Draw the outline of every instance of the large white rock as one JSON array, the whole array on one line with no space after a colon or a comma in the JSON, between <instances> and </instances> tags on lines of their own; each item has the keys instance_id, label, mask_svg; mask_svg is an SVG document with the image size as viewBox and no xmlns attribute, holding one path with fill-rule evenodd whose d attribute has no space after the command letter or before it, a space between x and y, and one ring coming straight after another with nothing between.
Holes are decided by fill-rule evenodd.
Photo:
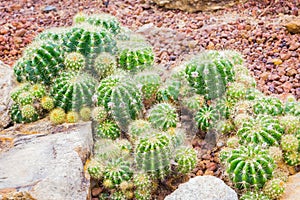
<instances>
[{"instance_id":1,"label":"large white rock","mask_svg":"<svg viewBox=\"0 0 300 200\"><path fill-rule=\"evenodd\" d=\"M238 198L236 192L228 186L220 179L217 178L213 176L198 176L191 179L187 182L180 185L179 186L177 190L176 190L171 194L166 197L165 200L238 200Z\"/></svg>"},{"instance_id":2,"label":"large white rock","mask_svg":"<svg viewBox=\"0 0 300 200\"><path fill-rule=\"evenodd\" d=\"M26 192L34 198L38 200L84 200L88 198L90 182L89 178L85 176L84 169L84 165L91 152L93 143L91 123L90 122L71 125L52 126L47 120L42 120L32 124L24 125L17 125L1 132L1 137L9 137L13 139L13 146L0 153L0 199L10 192L15 193L22 191Z\"/></svg>"},{"instance_id":3,"label":"large white rock","mask_svg":"<svg viewBox=\"0 0 300 200\"><path fill-rule=\"evenodd\" d=\"M15 85L13 70L10 66L6 65L1 61L0 62L0 132L5 127L11 122L9 114L9 109L12 103L12 101L10 98L10 93L13 88Z\"/></svg>"}]
</instances>

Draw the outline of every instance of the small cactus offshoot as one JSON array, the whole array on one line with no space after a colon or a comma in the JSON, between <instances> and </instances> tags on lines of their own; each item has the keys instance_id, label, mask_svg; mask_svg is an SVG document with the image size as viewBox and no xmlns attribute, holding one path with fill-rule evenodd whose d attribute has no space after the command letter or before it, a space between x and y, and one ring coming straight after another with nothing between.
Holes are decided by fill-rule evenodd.
<instances>
[{"instance_id":1,"label":"small cactus offshoot","mask_svg":"<svg viewBox=\"0 0 300 200\"><path fill-rule=\"evenodd\" d=\"M176 168L180 173L185 174L191 171L196 167L197 161L197 156L196 152L193 148L187 147L183 148L181 148L176 151L175 156L175 162L177 163Z\"/></svg>"},{"instance_id":2,"label":"small cactus offshoot","mask_svg":"<svg viewBox=\"0 0 300 200\"><path fill-rule=\"evenodd\" d=\"M70 52L72 53L68 53L65 57L64 63L67 69L74 71L78 71L84 68L85 66L85 58L81 53L75 52Z\"/></svg>"},{"instance_id":3,"label":"small cactus offshoot","mask_svg":"<svg viewBox=\"0 0 300 200\"><path fill-rule=\"evenodd\" d=\"M300 164L300 157L298 152L293 151L291 152L285 152L284 155L284 160L288 165L292 166L296 166Z\"/></svg>"},{"instance_id":4,"label":"small cactus offshoot","mask_svg":"<svg viewBox=\"0 0 300 200\"><path fill-rule=\"evenodd\" d=\"M94 69L98 75L100 79L106 78L106 77L111 75L116 71L117 65L116 58L112 55L111 54L106 52L102 52L95 58L94 65Z\"/></svg>"},{"instance_id":5,"label":"small cactus offshoot","mask_svg":"<svg viewBox=\"0 0 300 200\"><path fill-rule=\"evenodd\" d=\"M21 108L21 112L22 116L26 119L29 119L34 118L34 117L37 113L35 108L33 107L35 106L30 105L26 105L22 107Z\"/></svg>"},{"instance_id":6,"label":"small cactus offshoot","mask_svg":"<svg viewBox=\"0 0 300 200\"><path fill-rule=\"evenodd\" d=\"M21 92L23 93L19 94L17 101L21 106L28 105L28 104L32 104L34 99L31 93L29 92Z\"/></svg>"},{"instance_id":7,"label":"small cactus offshoot","mask_svg":"<svg viewBox=\"0 0 300 200\"><path fill-rule=\"evenodd\" d=\"M42 108L49 111L53 109L54 107L54 100L53 98L48 96L44 96L41 100L41 104Z\"/></svg>"},{"instance_id":8,"label":"small cactus offshoot","mask_svg":"<svg viewBox=\"0 0 300 200\"><path fill-rule=\"evenodd\" d=\"M20 105L15 103L16 104L13 104L10 110L10 116L12 120L13 121L17 123L27 123L32 122L38 120L39 117L37 113L35 112L33 116L29 118L24 117L23 114L28 116L32 115L33 111L31 107L30 106L32 105L27 105L30 107L26 108L24 105L25 109L25 112L24 110L22 115L21 107ZM26 110L27 108L27 112Z\"/></svg>"},{"instance_id":9,"label":"small cactus offshoot","mask_svg":"<svg viewBox=\"0 0 300 200\"><path fill-rule=\"evenodd\" d=\"M31 86L30 90L29 90L33 97L38 98L36 99L40 99L46 95L46 90L45 86L44 86L40 84L35 84Z\"/></svg>"},{"instance_id":10,"label":"small cactus offshoot","mask_svg":"<svg viewBox=\"0 0 300 200\"><path fill-rule=\"evenodd\" d=\"M82 107L79 112L80 116L83 121L89 121L91 118L91 112L92 112L90 108L88 107Z\"/></svg>"},{"instance_id":11,"label":"small cactus offshoot","mask_svg":"<svg viewBox=\"0 0 300 200\"><path fill-rule=\"evenodd\" d=\"M66 116L65 111L61 108L57 108L53 109L50 113L50 121L54 124L61 124L65 122L65 118Z\"/></svg>"},{"instance_id":12,"label":"small cactus offshoot","mask_svg":"<svg viewBox=\"0 0 300 200\"><path fill-rule=\"evenodd\" d=\"M296 116L290 115L287 115L279 117L279 121L281 125L282 125L285 130L285 133L288 134L293 134L298 130L300 129L300 120L298 115L298 117Z\"/></svg>"},{"instance_id":13,"label":"small cactus offshoot","mask_svg":"<svg viewBox=\"0 0 300 200\"><path fill-rule=\"evenodd\" d=\"M95 159L92 159L88 164L87 170L90 175L93 179L99 180L103 178L104 173L104 169L106 167L100 162Z\"/></svg>"},{"instance_id":14,"label":"small cactus offshoot","mask_svg":"<svg viewBox=\"0 0 300 200\"><path fill-rule=\"evenodd\" d=\"M269 149L269 153L270 155L276 163L278 163L282 162L283 158L283 154L282 150L278 147L274 146L271 146Z\"/></svg>"},{"instance_id":15,"label":"small cactus offshoot","mask_svg":"<svg viewBox=\"0 0 300 200\"><path fill-rule=\"evenodd\" d=\"M195 119L197 123L199 128L203 131L206 131L211 128L219 117L219 116L216 110L211 106L203 106L196 114Z\"/></svg>"},{"instance_id":16,"label":"small cactus offshoot","mask_svg":"<svg viewBox=\"0 0 300 200\"><path fill-rule=\"evenodd\" d=\"M151 193L153 186L152 186L153 184L150 176L145 173L143 173L139 172L133 176L133 180L135 188L134 195L135 195L135 199L140 200L147 200L151 199Z\"/></svg>"},{"instance_id":17,"label":"small cactus offshoot","mask_svg":"<svg viewBox=\"0 0 300 200\"><path fill-rule=\"evenodd\" d=\"M281 197L285 190L285 184L282 180L278 179L270 179L265 185L263 189L264 194L269 197L269 198L273 200L278 199Z\"/></svg>"},{"instance_id":18,"label":"small cactus offshoot","mask_svg":"<svg viewBox=\"0 0 300 200\"><path fill-rule=\"evenodd\" d=\"M75 123L79 121L79 114L77 112L73 111L69 111L66 115L66 122L69 123Z\"/></svg>"},{"instance_id":19,"label":"small cactus offshoot","mask_svg":"<svg viewBox=\"0 0 300 200\"><path fill-rule=\"evenodd\" d=\"M205 101L204 96L203 96L196 94L190 97L187 97L183 98L182 103L185 106L190 110L194 112L198 111L205 103Z\"/></svg>"},{"instance_id":20,"label":"small cactus offshoot","mask_svg":"<svg viewBox=\"0 0 300 200\"><path fill-rule=\"evenodd\" d=\"M146 136L147 134L151 133L152 128L150 122L149 122L145 120L140 119L132 121L129 125L128 132L132 140L135 140L139 138L140 137Z\"/></svg>"},{"instance_id":21,"label":"small cactus offshoot","mask_svg":"<svg viewBox=\"0 0 300 200\"><path fill-rule=\"evenodd\" d=\"M97 131L97 135L102 138L106 138L115 140L117 138L120 136L121 132L117 124L112 121L108 120L106 120L98 125Z\"/></svg>"},{"instance_id":22,"label":"small cactus offshoot","mask_svg":"<svg viewBox=\"0 0 300 200\"><path fill-rule=\"evenodd\" d=\"M283 151L292 152L297 152L299 147L299 142L296 136L292 135L283 135L281 139L281 148Z\"/></svg>"},{"instance_id":23,"label":"small cactus offshoot","mask_svg":"<svg viewBox=\"0 0 300 200\"><path fill-rule=\"evenodd\" d=\"M103 106L97 106L99 107L95 107L92 111L91 115L93 120L101 123L103 121L107 118L108 113L107 112Z\"/></svg>"}]
</instances>

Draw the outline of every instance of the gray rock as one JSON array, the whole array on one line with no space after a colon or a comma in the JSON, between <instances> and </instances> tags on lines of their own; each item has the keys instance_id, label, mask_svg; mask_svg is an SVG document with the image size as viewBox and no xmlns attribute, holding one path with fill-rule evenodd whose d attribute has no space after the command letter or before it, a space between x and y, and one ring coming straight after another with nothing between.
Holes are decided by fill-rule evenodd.
<instances>
[{"instance_id":1,"label":"gray rock","mask_svg":"<svg viewBox=\"0 0 300 200\"><path fill-rule=\"evenodd\" d=\"M84 166L87 159L90 154L93 144L91 122L68 125L53 126L46 120L42 120L35 123L26 125L18 125L1 132L2 137L6 136L13 138L13 146L0 154L0 199L10 192L17 193L23 192L35 199L52 200L64 199L65 200L83 200L88 199L89 195L90 179L84 174ZM43 129L42 127L46 128L40 133L32 134L34 130L39 130Z\"/></svg>"},{"instance_id":2,"label":"gray rock","mask_svg":"<svg viewBox=\"0 0 300 200\"><path fill-rule=\"evenodd\" d=\"M279 199L284 200L299 200L300 192L300 173L298 173L296 174L291 176L290 175L286 184L286 188L284 193L282 197Z\"/></svg>"},{"instance_id":3,"label":"gray rock","mask_svg":"<svg viewBox=\"0 0 300 200\"><path fill-rule=\"evenodd\" d=\"M10 66L6 65L1 61L0 62L0 97L1 95L0 102L0 131L4 129L11 121L9 114L9 109L12 103L13 103L10 97L10 93L13 88L16 84L14 79L13 70Z\"/></svg>"},{"instance_id":4,"label":"gray rock","mask_svg":"<svg viewBox=\"0 0 300 200\"><path fill-rule=\"evenodd\" d=\"M187 182L180 185L179 184L179 188L165 198L165 200L238 200L238 198L236 192L224 183L222 180L217 178L213 176L198 176L196 177L191 179Z\"/></svg>"}]
</instances>

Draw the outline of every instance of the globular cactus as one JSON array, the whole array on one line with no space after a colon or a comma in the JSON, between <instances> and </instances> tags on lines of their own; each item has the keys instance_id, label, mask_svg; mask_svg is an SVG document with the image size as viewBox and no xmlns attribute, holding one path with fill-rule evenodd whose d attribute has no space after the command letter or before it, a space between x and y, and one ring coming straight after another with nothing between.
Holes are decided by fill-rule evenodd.
<instances>
[{"instance_id":1,"label":"globular cactus","mask_svg":"<svg viewBox=\"0 0 300 200\"><path fill-rule=\"evenodd\" d=\"M264 98L257 99L255 104L253 105L253 109L255 114L266 114L270 115L275 116L279 115L283 113L283 106L281 102L278 98L274 97L262 97Z\"/></svg>"},{"instance_id":2,"label":"globular cactus","mask_svg":"<svg viewBox=\"0 0 300 200\"><path fill-rule=\"evenodd\" d=\"M145 173L143 173L139 172L139 173L134 174L133 178L133 182L135 187L134 196L135 194L135 199L140 200L147 200L151 199L151 191L153 186L152 186L153 184L150 176Z\"/></svg>"},{"instance_id":3,"label":"globular cactus","mask_svg":"<svg viewBox=\"0 0 300 200\"><path fill-rule=\"evenodd\" d=\"M55 101L52 97L46 96L44 96L41 100L41 104L42 108L49 111L53 109L55 105Z\"/></svg>"},{"instance_id":4,"label":"globular cactus","mask_svg":"<svg viewBox=\"0 0 300 200\"><path fill-rule=\"evenodd\" d=\"M182 147L176 151L175 156L176 168L178 172L184 174L188 173L193 170L196 166L197 162L197 155L196 151L192 148L188 147Z\"/></svg>"},{"instance_id":5,"label":"globular cactus","mask_svg":"<svg viewBox=\"0 0 300 200\"><path fill-rule=\"evenodd\" d=\"M86 57L86 64L89 65L91 64L91 59L94 59L96 55L102 52L108 52L112 53L116 51L116 43L113 36L110 32L103 28L90 25L91 24L82 23L69 28L64 35L63 41L63 45L67 52L78 52L82 54L82 55Z\"/></svg>"},{"instance_id":6,"label":"globular cactus","mask_svg":"<svg viewBox=\"0 0 300 200\"><path fill-rule=\"evenodd\" d=\"M64 72L57 78L53 82L50 93L54 97L56 106L62 108L66 111L72 110L77 111L84 106L92 106L92 97L94 93L96 81L92 77L87 74L81 73L83 74L74 73L76 72Z\"/></svg>"},{"instance_id":7,"label":"globular cactus","mask_svg":"<svg viewBox=\"0 0 300 200\"><path fill-rule=\"evenodd\" d=\"M110 195L109 199L114 200L127 200L128 199L126 195L121 191L115 191Z\"/></svg>"},{"instance_id":8,"label":"globular cactus","mask_svg":"<svg viewBox=\"0 0 300 200\"><path fill-rule=\"evenodd\" d=\"M117 138L120 136L121 132L117 124L112 121L108 120L106 120L98 125L97 131L97 135L102 138L106 138L115 140Z\"/></svg>"},{"instance_id":9,"label":"globular cactus","mask_svg":"<svg viewBox=\"0 0 300 200\"><path fill-rule=\"evenodd\" d=\"M171 78L172 79L168 79L158 90L156 95L156 99L160 102L175 102L179 100L180 92L181 87L182 85L180 80Z\"/></svg>"},{"instance_id":10,"label":"globular cactus","mask_svg":"<svg viewBox=\"0 0 300 200\"><path fill-rule=\"evenodd\" d=\"M180 128L169 128L165 133L169 138L171 140L171 144L172 150L176 149L184 144L185 141L187 137L186 136L186 131L184 129Z\"/></svg>"},{"instance_id":11,"label":"globular cactus","mask_svg":"<svg viewBox=\"0 0 300 200\"><path fill-rule=\"evenodd\" d=\"M149 111L148 117L149 121L154 127L165 131L169 128L173 127L177 127L176 126L178 122L179 121L177 111L176 113L176 108L171 105L167 103L161 103L153 106Z\"/></svg>"},{"instance_id":12,"label":"globular cactus","mask_svg":"<svg viewBox=\"0 0 300 200\"><path fill-rule=\"evenodd\" d=\"M32 108L32 105L26 105L22 107L18 104L16 102L15 105L14 103L10 109L10 116L12 120L13 121L17 123L27 123L32 122L38 120L39 117L35 109L36 108Z\"/></svg>"},{"instance_id":13,"label":"globular cactus","mask_svg":"<svg viewBox=\"0 0 300 200\"><path fill-rule=\"evenodd\" d=\"M190 97L186 97L182 99L182 105L185 106L190 110L194 112L198 111L205 103L205 101L204 96L196 94Z\"/></svg>"},{"instance_id":14,"label":"globular cactus","mask_svg":"<svg viewBox=\"0 0 300 200\"><path fill-rule=\"evenodd\" d=\"M151 46L147 44L139 42L128 42L130 41L122 42L122 41L118 43L118 62L121 68L133 72L135 72L143 70L148 67L149 67L153 64L154 60L154 53Z\"/></svg>"},{"instance_id":15,"label":"globular cactus","mask_svg":"<svg viewBox=\"0 0 300 200\"><path fill-rule=\"evenodd\" d=\"M227 97L223 97L219 99L216 102L216 109L221 117L228 119L232 113L232 111L234 107L237 102L235 99L232 99Z\"/></svg>"},{"instance_id":16,"label":"globular cactus","mask_svg":"<svg viewBox=\"0 0 300 200\"><path fill-rule=\"evenodd\" d=\"M232 82L234 79L234 75L233 66L229 59L216 51L206 51L194 57L191 61L187 62L185 71L187 75L187 79L190 85L195 88L197 93L205 96L206 99L214 99L223 95L226 89L227 82Z\"/></svg>"},{"instance_id":17,"label":"globular cactus","mask_svg":"<svg viewBox=\"0 0 300 200\"><path fill-rule=\"evenodd\" d=\"M23 118L27 119L31 119L35 117L36 114L37 116L37 112L35 108L35 107L29 104L28 105L22 106L21 109L21 113Z\"/></svg>"},{"instance_id":18,"label":"globular cactus","mask_svg":"<svg viewBox=\"0 0 300 200\"><path fill-rule=\"evenodd\" d=\"M216 109L211 106L204 106L196 113L195 120L197 123L200 130L205 131L209 130L214 124L218 119L219 118L219 114L217 113Z\"/></svg>"},{"instance_id":19,"label":"globular cactus","mask_svg":"<svg viewBox=\"0 0 300 200\"><path fill-rule=\"evenodd\" d=\"M297 151L292 151L290 152L285 152L284 155L284 160L288 165L292 166L296 166L300 164L300 159L299 152Z\"/></svg>"},{"instance_id":20,"label":"globular cactus","mask_svg":"<svg viewBox=\"0 0 300 200\"><path fill-rule=\"evenodd\" d=\"M73 71L78 71L84 68L85 66L85 57L80 53L76 52L72 52L67 54L66 54L64 62L66 68Z\"/></svg>"},{"instance_id":21,"label":"globular cactus","mask_svg":"<svg viewBox=\"0 0 300 200\"><path fill-rule=\"evenodd\" d=\"M217 122L216 126L216 130L221 133L224 134L228 134L232 133L235 129L235 127L231 120L221 120Z\"/></svg>"},{"instance_id":22,"label":"globular cactus","mask_svg":"<svg viewBox=\"0 0 300 200\"><path fill-rule=\"evenodd\" d=\"M34 98L39 99L40 99L46 95L46 90L45 86L44 86L40 84L35 84L31 86L29 90L29 91L32 95Z\"/></svg>"},{"instance_id":23,"label":"globular cactus","mask_svg":"<svg viewBox=\"0 0 300 200\"><path fill-rule=\"evenodd\" d=\"M47 84L51 83L53 78L54 78L65 68L63 64L64 57L63 56L64 54L62 50L60 45L50 41L41 41L39 42L35 42L30 45L24 52L23 57L19 59L16 63L14 67L14 72L16 76L18 81L21 82L26 80L30 82L37 83Z\"/></svg>"},{"instance_id":24,"label":"globular cactus","mask_svg":"<svg viewBox=\"0 0 300 200\"><path fill-rule=\"evenodd\" d=\"M54 124L61 124L65 122L66 113L65 112L62 108L55 108L57 109L53 109L50 113L50 121Z\"/></svg>"},{"instance_id":25,"label":"globular cactus","mask_svg":"<svg viewBox=\"0 0 300 200\"><path fill-rule=\"evenodd\" d=\"M120 32L120 24L116 18L114 16L107 14L101 13L103 14L99 14L89 15L85 17L85 22L89 23L90 24L95 26L99 26L104 28L110 32L111 33L116 34Z\"/></svg>"},{"instance_id":26,"label":"globular cactus","mask_svg":"<svg viewBox=\"0 0 300 200\"><path fill-rule=\"evenodd\" d=\"M127 181L131 179L133 175L133 171L131 167L129 162L125 161L124 160L120 158L121 159L114 160L106 164L104 171L104 183L107 179L108 180L112 183L112 187L114 187L120 184L124 181Z\"/></svg>"},{"instance_id":27,"label":"globular cactus","mask_svg":"<svg viewBox=\"0 0 300 200\"><path fill-rule=\"evenodd\" d=\"M73 111L69 111L66 115L66 122L69 123L77 123L79 120L79 114L77 112Z\"/></svg>"},{"instance_id":28,"label":"globular cactus","mask_svg":"<svg viewBox=\"0 0 300 200\"><path fill-rule=\"evenodd\" d=\"M299 147L299 142L296 136L292 135L288 134L290 135L283 135L281 139L281 149L284 151L293 152L297 152Z\"/></svg>"},{"instance_id":29,"label":"globular cactus","mask_svg":"<svg viewBox=\"0 0 300 200\"><path fill-rule=\"evenodd\" d=\"M264 194L269 197L269 198L273 200L278 199L282 196L285 190L285 184L282 180L278 179L270 179L265 185L263 189Z\"/></svg>"},{"instance_id":30,"label":"globular cactus","mask_svg":"<svg viewBox=\"0 0 300 200\"><path fill-rule=\"evenodd\" d=\"M143 93L143 99L145 100L149 100L154 99L155 101L156 92L157 94L158 89L162 83L161 78L157 73L153 72L147 72L143 71L143 72L136 75L135 76L134 78L137 83L141 89L142 95Z\"/></svg>"},{"instance_id":31,"label":"globular cactus","mask_svg":"<svg viewBox=\"0 0 300 200\"><path fill-rule=\"evenodd\" d=\"M279 163L281 163L283 160L283 154L282 150L278 147L274 146L270 146L272 147L269 147L269 153L272 158L273 158L274 162Z\"/></svg>"},{"instance_id":32,"label":"globular cactus","mask_svg":"<svg viewBox=\"0 0 300 200\"><path fill-rule=\"evenodd\" d=\"M272 200L262 192L255 192L249 191L245 193L240 197L240 200Z\"/></svg>"},{"instance_id":33,"label":"globular cactus","mask_svg":"<svg viewBox=\"0 0 300 200\"><path fill-rule=\"evenodd\" d=\"M90 107L85 106L83 107L79 110L79 112L80 118L84 121L90 121L91 119L91 112L92 112Z\"/></svg>"},{"instance_id":34,"label":"globular cactus","mask_svg":"<svg viewBox=\"0 0 300 200\"><path fill-rule=\"evenodd\" d=\"M136 145L135 152L135 162L138 168L151 175L157 178L163 179L170 171L171 150L170 149L171 142L169 138L165 135L160 133L156 133L146 137L140 138Z\"/></svg>"},{"instance_id":35,"label":"globular cactus","mask_svg":"<svg viewBox=\"0 0 300 200\"><path fill-rule=\"evenodd\" d=\"M19 95L17 100L17 104L18 103L22 106L30 104L32 104L34 99L33 95L29 92L23 92L20 94Z\"/></svg>"},{"instance_id":36,"label":"globular cactus","mask_svg":"<svg viewBox=\"0 0 300 200\"><path fill-rule=\"evenodd\" d=\"M101 81L98 87L97 92L98 105L102 105L111 113L113 117L117 122L121 129L127 130L128 125L132 120L137 118L140 114L143 107L142 102L142 98L140 94L139 90L134 82L126 77L122 76L109 76Z\"/></svg>"},{"instance_id":37,"label":"globular cactus","mask_svg":"<svg viewBox=\"0 0 300 200\"><path fill-rule=\"evenodd\" d=\"M142 137L147 135L152 132L152 128L150 122L146 121L147 120L138 119L133 121L129 124L128 133L130 135L130 139L134 141L140 137Z\"/></svg>"},{"instance_id":38,"label":"globular cactus","mask_svg":"<svg viewBox=\"0 0 300 200\"><path fill-rule=\"evenodd\" d=\"M236 128L238 129L242 128L244 122L249 121L250 118L253 118L249 115L244 113L236 115L233 119L233 122Z\"/></svg>"},{"instance_id":39,"label":"globular cactus","mask_svg":"<svg viewBox=\"0 0 300 200\"><path fill-rule=\"evenodd\" d=\"M30 88L31 85L28 83L23 83L19 85L11 91L10 96L12 100L16 102L18 101L18 97L21 93L26 92L28 92Z\"/></svg>"},{"instance_id":40,"label":"globular cactus","mask_svg":"<svg viewBox=\"0 0 300 200\"><path fill-rule=\"evenodd\" d=\"M247 88L246 88L244 84L237 82L233 82L229 84L227 88L226 94L227 98L235 100L241 100L245 98Z\"/></svg>"},{"instance_id":41,"label":"globular cactus","mask_svg":"<svg viewBox=\"0 0 300 200\"><path fill-rule=\"evenodd\" d=\"M97 122L101 122L100 123L106 119L108 115L107 111L105 110L104 106L100 106L93 108L91 115L92 119Z\"/></svg>"},{"instance_id":42,"label":"globular cactus","mask_svg":"<svg viewBox=\"0 0 300 200\"><path fill-rule=\"evenodd\" d=\"M238 131L237 133L241 140L241 143L246 144L251 142L256 144L273 145L279 145L280 140L283 133L284 133L284 129L280 125L278 120L270 116L266 115L259 115L255 118L251 118L247 121L244 122L242 126Z\"/></svg>"},{"instance_id":43,"label":"globular cactus","mask_svg":"<svg viewBox=\"0 0 300 200\"><path fill-rule=\"evenodd\" d=\"M287 134L292 134L296 133L296 131L300 129L300 121L299 117L291 115L284 115L286 116L282 116L278 118L281 125L284 127L286 135Z\"/></svg>"},{"instance_id":44,"label":"globular cactus","mask_svg":"<svg viewBox=\"0 0 300 200\"><path fill-rule=\"evenodd\" d=\"M249 145L247 146L241 146L238 148L231 151L225 160L226 169L231 179L235 184L238 189L249 188L253 188L257 189L263 187L266 181L272 177L272 173L275 167L273 159L269 156L268 151L261 148L260 146Z\"/></svg>"},{"instance_id":45,"label":"globular cactus","mask_svg":"<svg viewBox=\"0 0 300 200\"><path fill-rule=\"evenodd\" d=\"M94 158L88 163L87 170L88 172L93 179L99 180L103 178L105 166L103 163L98 161Z\"/></svg>"},{"instance_id":46,"label":"globular cactus","mask_svg":"<svg viewBox=\"0 0 300 200\"><path fill-rule=\"evenodd\" d=\"M94 65L94 69L97 74L98 75L100 79L102 79L113 74L115 71L116 73L117 64L115 56L111 55L111 54L106 52L102 52L95 58Z\"/></svg>"},{"instance_id":47,"label":"globular cactus","mask_svg":"<svg viewBox=\"0 0 300 200\"><path fill-rule=\"evenodd\" d=\"M287 182L289 177L289 172L288 168L283 169L278 167L273 171L273 178L283 180L281 181Z\"/></svg>"}]
</instances>

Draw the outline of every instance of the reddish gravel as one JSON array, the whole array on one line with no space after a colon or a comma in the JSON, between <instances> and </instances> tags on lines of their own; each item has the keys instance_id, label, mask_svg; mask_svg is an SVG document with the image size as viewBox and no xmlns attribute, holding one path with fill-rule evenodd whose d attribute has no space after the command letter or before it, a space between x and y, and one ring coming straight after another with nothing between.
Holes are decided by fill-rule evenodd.
<instances>
[{"instance_id":1,"label":"reddish gravel","mask_svg":"<svg viewBox=\"0 0 300 200\"><path fill-rule=\"evenodd\" d=\"M77 1L39 0L5 0L0 2L0 59L11 66L19 58L24 47L33 40L36 34L49 27L71 25L73 15L80 11L91 13L106 12L117 16L123 24L135 30L146 24L153 23L152 29L157 31L146 32L146 36L153 45L157 56L157 62L168 68L176 64L189 54L206 49L235 49L241 51L245 57L247 64L257 79L260 89L267 94L273 93L277 94L292 93L299 99L300 95L300 34L291 35L280 23L285 15L300 15L300 0L272 1L260 1L250 0L246 3L232 8L212 13L196 13L190 14L176 10L169 11L142 0L111 0L107 9L100 1L94 0ZM56 11L42 12L46 5L56 6Z\"/></svg>"}]
</instances>

